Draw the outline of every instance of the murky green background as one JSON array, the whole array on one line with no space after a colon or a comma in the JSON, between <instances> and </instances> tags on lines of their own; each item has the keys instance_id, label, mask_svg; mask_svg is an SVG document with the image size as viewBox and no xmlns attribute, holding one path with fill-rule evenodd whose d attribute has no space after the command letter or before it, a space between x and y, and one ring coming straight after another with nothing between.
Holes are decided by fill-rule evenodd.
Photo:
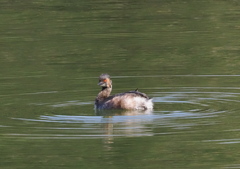
<instances>
[{"instance_id":1,"label":"murky green background","mask_svg":"<svg viewBox=\"0 0 240 169\"><path fill-rule=\"evenodd\" d=\"M0 5L0 150L0 169L65 168L107 168L111 169L134 168L154 169L159 168L240 168L240 111L240 68L240 2L236 0L167 0L163 1L105 0L67 0L37 0L33 1L1 0ZM112 111L96 113L93 108L94 100L100 89L97 85L98 77L101 73L108 73L112 76L113 84L113 93L128 91L136 88L154 98L154 111L143 112L131 111Z\"/></svg>"}]
</instances>

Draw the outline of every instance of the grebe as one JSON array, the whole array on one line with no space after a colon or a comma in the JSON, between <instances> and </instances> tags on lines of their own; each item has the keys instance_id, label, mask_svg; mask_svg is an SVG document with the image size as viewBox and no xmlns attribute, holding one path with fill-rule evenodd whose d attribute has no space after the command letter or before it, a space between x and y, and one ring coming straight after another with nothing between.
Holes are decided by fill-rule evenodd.
<instances>
[{"instance_id":1,"label":"grebe","mask_svg":"<svg viewBox=\"0 0 240 169\"><path fill-rule=\"evenodd\" d=\"M102 89L99 93L95 100L95 109L133 109L142 110L153 109L153 104L152 99L151 99L145 94L140 92L136 89L135 91L131 91L110 96L110 94L112 90L112 82L109 75L107 74L101 74L99 78L99 82L98 85L102 87Z\"/></svg>"}]
</instances>

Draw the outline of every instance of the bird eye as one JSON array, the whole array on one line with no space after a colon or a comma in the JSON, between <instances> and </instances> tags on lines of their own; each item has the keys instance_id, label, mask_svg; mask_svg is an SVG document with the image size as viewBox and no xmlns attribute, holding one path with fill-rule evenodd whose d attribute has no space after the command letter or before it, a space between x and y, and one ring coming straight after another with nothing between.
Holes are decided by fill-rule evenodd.
<instances>
[{"instance_id":1,"label":"bird eye","mask_svg":"<svg viewBox=\"0 0 240 169\"><path fill-rule=\"evenodd\" d=\"M103 82L107 82L107 79L104 79Z\"/></svg>"}]
</instances>

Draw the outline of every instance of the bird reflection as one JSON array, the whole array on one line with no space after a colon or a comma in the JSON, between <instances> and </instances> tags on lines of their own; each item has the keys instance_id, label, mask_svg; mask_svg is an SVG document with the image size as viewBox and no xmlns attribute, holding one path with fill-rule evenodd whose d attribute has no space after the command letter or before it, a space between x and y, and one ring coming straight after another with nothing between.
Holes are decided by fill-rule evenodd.
<instances>
[{"instance_id":1,"label":"bird reflection","mask_svg":"<svg viewBox=\"0 0 240 169\"><path fill-rule=\"evenodd\" d=\"M102 132L105 136L103 140L104 144L104 149L109 152L112 148L112 144L114 143L114 138L117 137L123 136L127 137L148 136L152 136L152 132L148 130L150 129L146 127L145 128L146 121L150 120L144 115L151 115L153 111L149 110L141 110L143 111L135 110L96 110L96 112L95 112L97 116L102 116Z\"/></svg>"},{"instance_id":2,"label":"bird reflection","mask_svg":"<svg viewBox=\"0 0 240 169\"><path fill-rule=\"evenodd\" d=\"M152 114L152 110L127 110L119 109L115 109L113 110L95 110L96 115L99 116L129 116L144 115L150 115Z\"/></svg>"}]
</instances>

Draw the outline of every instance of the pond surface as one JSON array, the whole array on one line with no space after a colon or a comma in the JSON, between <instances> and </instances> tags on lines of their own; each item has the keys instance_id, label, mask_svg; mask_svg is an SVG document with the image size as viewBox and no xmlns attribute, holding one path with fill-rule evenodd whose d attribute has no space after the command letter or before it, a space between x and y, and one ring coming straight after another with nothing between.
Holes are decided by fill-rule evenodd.
<instances>
[{"instance_id":1,"label":"pond surface","mask_svg":"<svg viewBox=\"0 0 240 169\"><path fill-rule=\"evenodd\" d=\"M120 1L116 0L86 1L61 0L55 1L37 0L33 2L2 0L0 4L1 13L0 60L0 144L1 151L0 169L65 168L132 168L154 169L159 168L240 168L240 114L240 75L239 71L240 63L240 19L240 2L233 0L227 1L223 0L217 1L203 0L197 1ZM117 110L96 112L93 108L95 98L100 89L97 85L100 73L109 73L113 81L113 94L138 89L154 99L154 111L129 111Z\"/></svg>"}]
</instances>

